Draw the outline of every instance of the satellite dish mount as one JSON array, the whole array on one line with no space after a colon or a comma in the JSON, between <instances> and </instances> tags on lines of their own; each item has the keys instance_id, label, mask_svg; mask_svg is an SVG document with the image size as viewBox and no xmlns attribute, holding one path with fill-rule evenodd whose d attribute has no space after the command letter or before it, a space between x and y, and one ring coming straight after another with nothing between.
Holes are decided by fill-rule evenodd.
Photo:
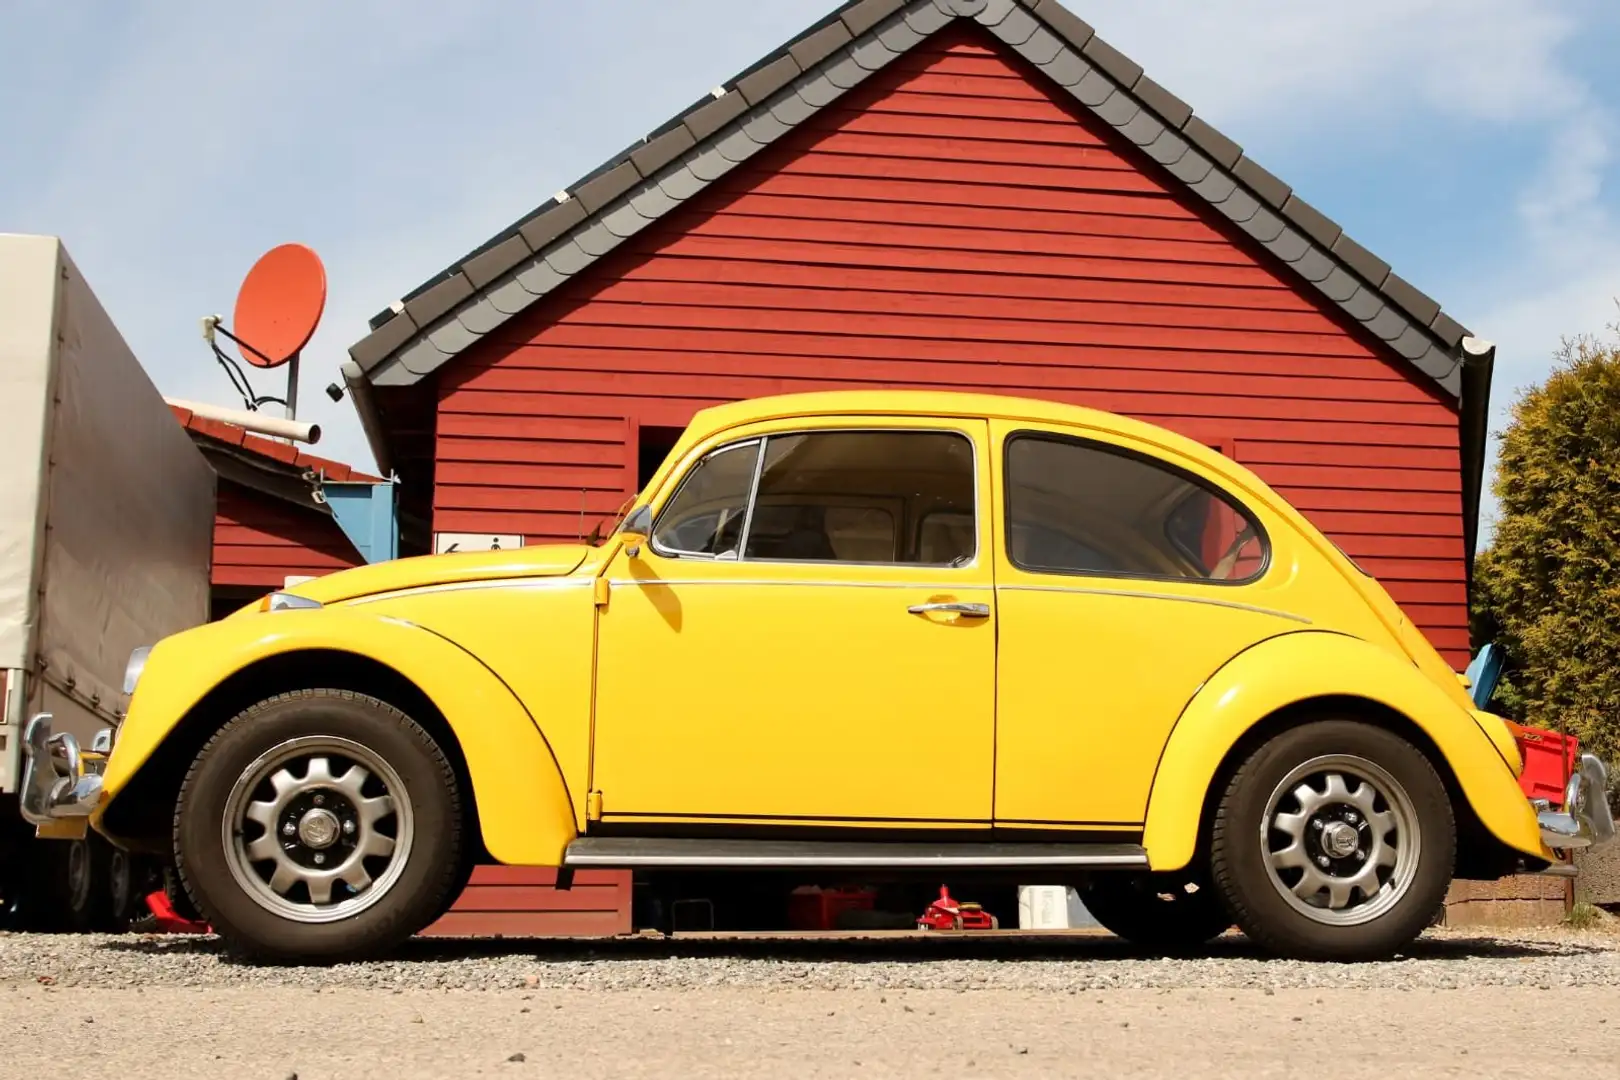
<instances>
[{"instance_id":1,"label":"satellite dish mount","mask_svg":"<svg viewBox=\"0 0 1620 1080\"><path fill-rule=\"evenodd\" d=\"M322 262L313 250L303 245L291 243L272 248L253 265L239 291L233 315L234 330L226 327L221 316L211 315L202 320L202 334L248 409L255 412L263 404L282 404L288 419L296 419L299 360L302 349L308 344L323 314L326 295L326 277ZM216 334L229 338L248 365L267 370L283 366L289 369L286 396L281 398L255 394L242 367L217 344Z\"/></svg>"}]
</instances>

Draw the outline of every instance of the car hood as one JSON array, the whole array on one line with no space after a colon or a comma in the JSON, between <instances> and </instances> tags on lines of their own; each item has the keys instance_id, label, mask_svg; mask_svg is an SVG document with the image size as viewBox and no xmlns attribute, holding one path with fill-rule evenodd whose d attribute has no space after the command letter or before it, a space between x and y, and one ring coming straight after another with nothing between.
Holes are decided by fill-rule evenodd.
<instances>
[{"instance_id":1,"label":"car hood","mask_svg":"<svg viewBox=\"0 0 1620 1080\"><path fill-rule=\"evenodd\" d=\"M582 544L534 546L508 550L466 552L405 558L367 565L327 575L281 591L329 604L377 594L427 586L510 578L553 577L592 571L608 553L605 549Z\"/></svg>"}]
</instances>

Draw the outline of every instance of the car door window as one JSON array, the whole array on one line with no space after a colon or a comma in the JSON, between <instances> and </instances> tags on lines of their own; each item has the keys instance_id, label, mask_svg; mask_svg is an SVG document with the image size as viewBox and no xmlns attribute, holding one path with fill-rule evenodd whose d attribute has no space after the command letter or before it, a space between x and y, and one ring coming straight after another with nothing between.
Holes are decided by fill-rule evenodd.
<instances>
[{"instance_id":1,"label":"car door window","mask_svg":"<svg viewBox=\"0 0 1620 1080\"><path fill-rule=\"evenodd\" d=\"M1099 444L1044 434L1020 433L1008 438L1005 461L1008 556L1019 568L1039 572L1147 577L1233 583L1253 579L1265 568L1267 539L1255 519L1226 496L1169 465Z\"/></svg>"},{"instance_id":2,"label":"car door window","mask_svg":"<svg viewBox=\"0 0 1620 1080\"><path fill-rule=\"evenodd\" d=\"M758 439L723 447L708 454L691 469L668 504L661 510L651 536L652 547L661 554L688 557L736 557L757 468L760 443Z\"/></svg>"},{"instance_id":3,"label":"car door window","mask_svg":"<svg viewBox=\"0 0 1620 1080\"><path fill-rule=\"evenodd\" d=\"M943 512L974 521L975 508L974 450L971 441L958 433L930 431L820 431L771 436L766 440L753 517L749 525L743 558L760 560L959 565L971 562L976 552L976 531L970 527L927 545L909 541L905 523Z\"/></svg>"}]
</instances>

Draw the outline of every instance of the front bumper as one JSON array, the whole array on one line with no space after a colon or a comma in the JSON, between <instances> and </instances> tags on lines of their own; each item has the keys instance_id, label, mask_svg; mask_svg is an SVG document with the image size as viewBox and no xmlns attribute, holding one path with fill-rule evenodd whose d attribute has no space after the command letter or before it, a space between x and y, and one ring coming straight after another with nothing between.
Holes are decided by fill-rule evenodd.
<instances>
[{"instance_id":1,"label":"front bumper","mask_svg":"<svg viewBox=\"0 0 1620 1080\"><path fill-rule=\"evenodd\" d=\"M1608 843L1616 837L1616 828L1609 802L1607 770L1601 760L1594 755L1584 754L1567 782L1562 810L1553 810L1545 799L1534 800L1543 843L1552 850L1565 850L1590 847Z\"/></svg>"},{"instance_id":2,"label":"front bumper","mask_svg":"<svg viewBox=\"0 0 1620 1080\"><path fill-rule=\"evenodd\" d=\"M39 835L60 836L83 835L90 815L101 800L102 774L114 735L110 727L97 732L91 751L82 750L75 736L67 732L52 734L53 716L47 712L34 716L26 728L23 747L25 760L20 802L22 816L35 826Z\"/></svg>"}]
</instances>

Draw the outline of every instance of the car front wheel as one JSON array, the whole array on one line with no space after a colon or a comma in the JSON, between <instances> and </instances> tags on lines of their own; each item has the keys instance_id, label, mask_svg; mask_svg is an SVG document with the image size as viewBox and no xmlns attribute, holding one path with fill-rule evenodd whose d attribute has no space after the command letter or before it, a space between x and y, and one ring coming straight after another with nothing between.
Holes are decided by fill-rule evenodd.
<instances>
[{"instance_id":1,"label":"car front wheel","mask_svg":"<svg viewBox=\"0 0 1620 1080\"><path fill-rule=\"evenodd\" d=\"M384 702L345 690L306 690L282 695L249 708L224 726L199 753L181 787L175 819L175 861L187 894L231 950L251 958L279 962L328 962L377 955L421 929L443 908L461 867L462 810L454 772L442 749L422 727Z\"/></svg>"},{"instance_id":2,"label":"car front wheel","mask_svg":"<svg viewBox=\"0 0 1620 1080\"><path fill-rule=\"evenodd\" d=\"M1424 753L1391 731L1356 721L1326 720L1288 730L1258 748L1234 773L1219 803L1210 840L1214 881L1245 934L1268 951L1300 959L1351 961L1388 957L1420 935L1443 900L1453 873L1456 843L1453 813L1444 785Z\"/></svg>"}]
</instances>

